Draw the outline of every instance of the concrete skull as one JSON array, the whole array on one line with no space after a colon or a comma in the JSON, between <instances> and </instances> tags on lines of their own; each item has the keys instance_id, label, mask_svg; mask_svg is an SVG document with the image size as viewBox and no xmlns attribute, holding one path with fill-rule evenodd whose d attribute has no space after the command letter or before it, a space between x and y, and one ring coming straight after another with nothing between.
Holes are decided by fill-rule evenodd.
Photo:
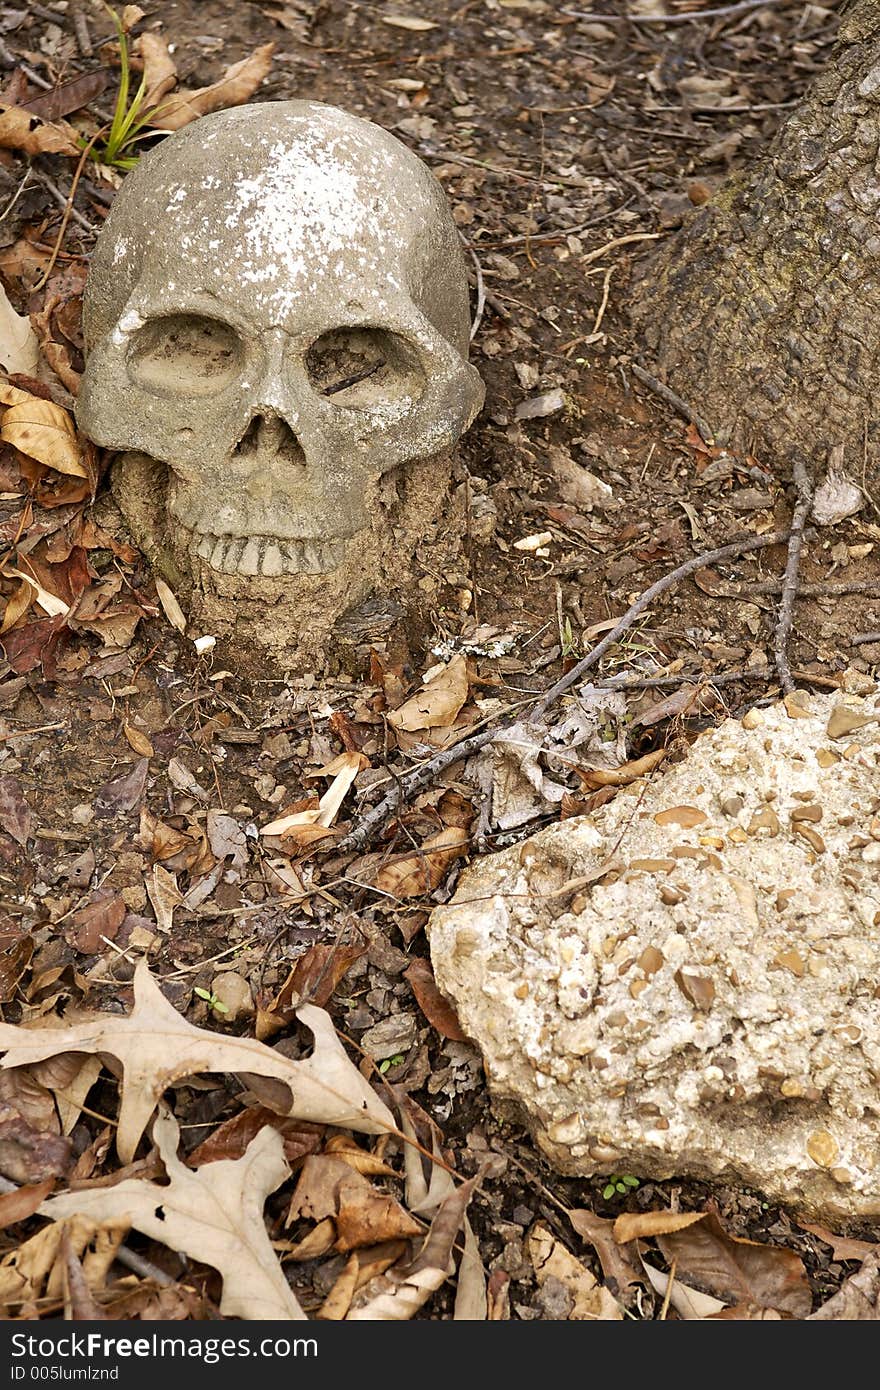
<instances>
[{"instance_id":1,"label":"concrete skull","mask_svg":"<svg viewBox=\"0 0 880 1390\"><path fill-rule=\"evenodd\" d=\"M467 280L460 241L444 192L422 161L382 128L324 104L289 100L211 114L163 141L125 180L97 243L83 310L87 361L77 408L78 422L90 439L118 453L114 489L136 539L159 565L204 582L224 576L303 576L364 569L363 537L375 530L383 482L394 469L447 455L482 406L483 383L467 359L469 324Z\"/></svg>"}]
</instances>

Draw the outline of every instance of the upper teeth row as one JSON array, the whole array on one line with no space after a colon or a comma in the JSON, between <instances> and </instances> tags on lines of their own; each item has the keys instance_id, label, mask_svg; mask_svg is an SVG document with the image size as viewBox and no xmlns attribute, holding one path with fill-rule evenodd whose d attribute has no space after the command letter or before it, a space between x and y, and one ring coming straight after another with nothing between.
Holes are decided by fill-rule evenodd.
<instances>
[{"instance_id":1,"label":"upper teeth row","mask_svg":"<svg viewBox=\"0 0 880 1390\"><path fill-rule=\"evenodd\" d=\"M311 540L283 540L256 536L241 538L194 533L188 547L191 554L205 561L213 568L227 574L262 575L274 577L294 573L320 574L337 568L344 558L345 542L340 540L323 541Z\"/></svg>"}]
</instances>

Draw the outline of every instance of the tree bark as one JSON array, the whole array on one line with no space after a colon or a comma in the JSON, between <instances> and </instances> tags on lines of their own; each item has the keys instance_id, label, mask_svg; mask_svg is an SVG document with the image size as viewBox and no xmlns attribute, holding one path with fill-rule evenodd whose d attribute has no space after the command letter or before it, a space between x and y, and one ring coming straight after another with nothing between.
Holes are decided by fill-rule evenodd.
<instances>
[{"instance_id":1,"label":"tree bark","mask_svg":"<svg viewBox=\"0 0 880 1390\"><path fill-rule=\"evenodd\" d=\"M780 467L796 448L815 460L840 443L848 471L860 481L867 440L867 480L876 483L880 477L880 5L877 0L854 0L844 18L830 63L757 165L732 178L647 265L636 288L633 314L641 339L643 364L713 426L716 441Z\"/></svg>"}]
</instances>

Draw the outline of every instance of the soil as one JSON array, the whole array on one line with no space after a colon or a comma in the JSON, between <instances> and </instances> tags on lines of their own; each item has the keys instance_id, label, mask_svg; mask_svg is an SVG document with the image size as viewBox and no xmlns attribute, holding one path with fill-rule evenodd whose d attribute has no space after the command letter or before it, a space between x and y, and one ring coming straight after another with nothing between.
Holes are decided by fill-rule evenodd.
<instances>
[{"instance_id":1,"label":"soil","mask_svg":"<svg viewBox=\"0 0 880 1390\"><path fill-rule=\"evenodd\" d=\"M96 628L54 632L40 664L28 668L20 628L13 631L0 688L0 777L19 779L34 820L28 847L0 832L0 936L9 956L32 942L27 968L6 973L4 1015L13 1023L37 1006L56 1013L66 1003L119 1011L130 1006L128 943L154 937L149 959L171 1000L195 1022L247 1032L250 1022L222 1023L205 1000L223 968L244 976L264 1008L283 986L293 964L316 945L358 944L364 951L325 1003L341 1033L354 1044L382 1019L414 1014L415 1038L383 1072L438 1124L448 1156L462 1175L485 1171L470 1210L483 1264L507 1290L511 1319L566 1318L565 1300L539 1286L524 1240L537 1219L601 1279L601 1264L564 1213L586 1207L600 1216L713 1202L730 1234L796 1251L806 1263L815 1308L857 1267L756 1192L684 1182L645 1183L604 1198L607 1179L563 1180L545 1165L516 1121L493 1112L475 1049L441 1034L420 1010L404 972L428 951L422 929L431 904L452 894L461 860L447 866L432 892L401 899L375 888L376 872L455 820L450 805L479 806L470 764L453 764L357 858L324 844L266 847L258 828L328 785L320 773L341 751L359 749L371 761L336 823L345 831L386 791L385 782L436 749L393 736L385 718L436 661L470 640L471 723L554 682L651 583L686 560L741 534L786 528L795 494L772 458L725 456L642 383L626 310L632 294L650 295L650 272L636 279L645 254L742 162L756 157L831 51L840 4L783 3L731 17L670 25L618 23L626 5L596 0L594 20L538 0L424 0L419 5L162 0L143 22L172 42L182 85L203 86L268 40L278 45L257 99L310 98L337 104L386 126L428 161L447 192L474 265L474 362L487 383L487 404L461 446L470 500L498 519L467 537L468 572L438 575L440 600L428 628L405 636L384 626L356 647L357 666L339 679L240 677L229 651L202 655L167 621L145 563L105 545L88 553L102 580L120 573L141 616L131 643L95 643ZM672 681L629 693L626 752L632 757L667 744L676 756L705 725L780 695L772 660L777 598L758 585L784 573L784 545L699 572L664 594L601 663L600 672ZM876 676L880 659L880 511L870 498L858 515L807 537L801 584L861 584L862 592L799 597L789 655L800 687L832 690L848 668ZM203 905L177 907L170 930L160 934L145 886L157 841L142 808L184 837L165 865L189 890L210 807L224 810L246 828L248 869L219 875ZM43 4L22 20L0 5L1 62L20 61L52 84L100 64L79 52L68 17ZM25 237L51 248L59 229L60 203L37 181L1 225L0 265L17 309L43 306L27 266L12 274L11 250ZM85 222L67 227L61 267L79 274L114 189L85 171L74 204ZM204 1126L236 1113L234 1086L177 1090L175 1106L185 1125ZM317 1307L344 1262L340 1257L297 1268L297 1288L308 1310ZM89 936L83 908L117 896L125 905L111 948ZM469 852L485 852L544 826L560 809L504 835L484 826ZM611 490L589 500L571 493L572 469L591 472ZM640 1287L627 1308L633 1318L660 1317L662 1298ZM48 155L39 164L67 195L72 162ZM420 1316L451 1317L453 1288L444 1286ZM116 1088L103 1082L88 1102L95 1114L112 1113ZM132 1235L131 1246L178 1274L172 1255ZM97 1124L84 1115L72 1136L78 1153L94 1142ZM109 37L98 9L85 8L94 39ZM24 167L10 156L2 171L12 193ZM699 701L659 703L697 683ZM415 30L391 22L403 12L431 22ZM112 525L112 512L99 497L94 520ZM572 776L571 807L586 806Z\"/></svg>"}]
</instances>

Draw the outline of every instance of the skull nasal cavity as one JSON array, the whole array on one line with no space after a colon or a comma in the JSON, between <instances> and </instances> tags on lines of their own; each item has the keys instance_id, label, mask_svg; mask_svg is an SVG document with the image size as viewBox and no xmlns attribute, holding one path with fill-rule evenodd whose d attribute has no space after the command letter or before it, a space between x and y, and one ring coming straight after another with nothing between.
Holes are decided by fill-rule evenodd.
<instances>
[{"instance_id":1,"label":"skull nasal cavity","mask_svg":"<svg viewBox=\"0 0 880 1390\"><path fill-rule=\"evenodd\" d=\"M295 435L286 422L278 416L257 414L253 417L235 450L235 456L243 458L277 458L293 464L303 464L305 460L304 452Z\"/></svg>"}]
</instances>

